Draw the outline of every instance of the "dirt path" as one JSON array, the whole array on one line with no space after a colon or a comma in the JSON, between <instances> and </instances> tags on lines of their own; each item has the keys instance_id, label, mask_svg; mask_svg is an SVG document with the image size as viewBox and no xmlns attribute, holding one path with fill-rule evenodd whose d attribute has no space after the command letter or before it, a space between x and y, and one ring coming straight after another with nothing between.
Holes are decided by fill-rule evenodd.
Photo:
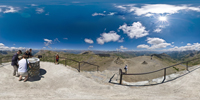
<instances>
[{"instance_id":1,"label":"dirt path","mask_svg":"<svg viewBox=\"0 0 200 100\"><path fill-rule=\"evenodd\" d=\"M0 84L1 85L0 90L0 100L39 100L46 100L65 99L63 100L70 99L131 99L148 100L146 99L153 100L159 100L163 99L168 100L174 100L193 99L200 100L200 76L199 78L200 69L197 70L183 77L179 78L174 81L168 82L160 85L144 87L130 87L110 84L100 83L92 79L88 78L69 67L66 67L62 65L56 65L52 63L46 62L41 62L41 68L45 70L46 72L40 80L31 82L30 81L24 82L19 82L17 77L12 76L12 72L13 68L9 64L0 68L0 74L1 72L0 79L1 79Z\"/></svg>"}]
</instances>

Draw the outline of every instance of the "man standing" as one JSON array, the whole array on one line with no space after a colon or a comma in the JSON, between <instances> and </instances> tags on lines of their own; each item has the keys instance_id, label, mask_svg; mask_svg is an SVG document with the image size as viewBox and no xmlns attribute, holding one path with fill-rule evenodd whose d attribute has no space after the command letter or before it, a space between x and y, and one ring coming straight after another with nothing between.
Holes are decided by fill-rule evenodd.
<instances>
[{"instance_id":1,"label":"man standing","mask_svg":"<svg viewBox=\"0 0 200 100\"><path fill-rule=\"evenodd\" d=\"M29 49L29 58L33 57L32 54L32 49Z\"/></svg>"},{"instance_id":2,"label":"man standing","mask_svg":"<svg viewBox=\"0 0 200 100\"><path fill-rule=\"evenodd\" d=\"M127 74L128 66L126 64L124 68L125 70L126 75Z\"/></svg>"},{"instance_id":3,"label":"man standing","mask_svg":"<svg viewBox=\"0 0 200 100\"><path fill-rule=\"evenodd\" d=\"M22 54L22 51L20 50L19 49L17 53L13 55L12 60L11 66L12 65L14 69L13 76L18 76L18 55Z\"/></svg>"}]
</instances>

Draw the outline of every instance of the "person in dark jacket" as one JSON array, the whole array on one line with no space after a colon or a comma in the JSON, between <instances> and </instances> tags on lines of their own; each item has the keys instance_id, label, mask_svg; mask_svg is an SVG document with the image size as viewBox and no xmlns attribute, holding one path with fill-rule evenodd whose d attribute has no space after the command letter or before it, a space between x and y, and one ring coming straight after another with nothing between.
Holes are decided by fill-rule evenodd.
<instances>
[{"instance_id":1,"label":"person in dark jacket","mask_svg":"<svg viewBox=\"0 0 200 100\"><path fill-rule=\"evenodd\" d=\"M18 55L22 54L22 51L20 50L15 54L14 54L12 58L12 62L11 65L12 65L14 69L13 76L18 76L18 62L19 58L18 60Z\"/></svg>"}]
</instances>

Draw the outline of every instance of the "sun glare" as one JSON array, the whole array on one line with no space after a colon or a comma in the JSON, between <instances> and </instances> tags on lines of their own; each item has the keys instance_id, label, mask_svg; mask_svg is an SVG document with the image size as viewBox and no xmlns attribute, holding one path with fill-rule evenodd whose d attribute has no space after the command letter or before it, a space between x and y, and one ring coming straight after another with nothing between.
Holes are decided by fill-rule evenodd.
<instances>
[{"instance_id":1,"label":"sun glare","mask_svg":"<svg viewBox=\"0 0 200 100\"><path fill-rule=\"evenodd\" d=\"M167 21L167 17L165 16L160 16L159 18L159 22L160 21L164 22Z\"/></svg>"}]
</instances>

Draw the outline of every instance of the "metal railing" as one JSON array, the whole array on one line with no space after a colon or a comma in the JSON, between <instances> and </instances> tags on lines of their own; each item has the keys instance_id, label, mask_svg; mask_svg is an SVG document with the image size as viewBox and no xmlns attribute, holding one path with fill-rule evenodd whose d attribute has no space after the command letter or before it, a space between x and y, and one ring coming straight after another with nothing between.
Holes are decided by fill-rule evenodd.
<instances>
[{"instance_id":1,"label":"metal railing","mask_svg":"<svg viewBox=\"0 0 200 100\"><path fill-rule=\"evenodd\" d=\"M59 57L59 59L64 59L65 65L66 67L68 59L70 61L72 61L78 63L78 72L82 71L81 70L81 63L84 63L98 67L96 68L98 72L99 70L99 65L97 65L87 62L83 61L79 61L72 59L64 57ZM44 62L45 60L46 59L44 58L51 57L55 60L53 60L55 64L56 58L56 56L44 56L43 54L42 59Z\"/></svg>"},{"instance_id":2,"label":"metal railing","mask_svg":"<svg viewBox=\"0 0 200 100\"><path fill-rule=\"evenodd\" d=\"M120 70L119 68L120 80L119 84L122 84L122 81L123 75L142 75L154 73L160 71L164 70L164 78L162 82L162 83L165 81L166 77L166 69L176 66L181 64L186 63L186 70L189 71L188 68L188 63L195 60L200 59L200 58L197 58L183 62L170 66L157 70L149 72L143 73L132 73L128 74L124 72L123 73L121 68Z\"/></svg>"},{"instance_id":3,"label":"metal railing","mask_svg":"<svg viewBox=\"0 0 200 100\"><path fill-rule=\"evenodd\" d=\"M72 61L78 63L78 72L80 72L81 71L81 63L86 63L86 64L92 65L98 67L96 68L98 72L99 71L99 66L98 65L92 64L93 63L85 62L85 61L78 61L73 59L65 58L65 57L59 57L59 59L65 59L64 63L65 62L65 67L67 65L67 60ZM5 62L3 61L5 58L9 58L9 59L6 59L7 62L9 60L9 63L11 60L12 59L12 56L3 56L3 57L0 57L0 65L2 65L3 62ZM43 54L41 59L41 61L48 61L48 58L52 57L53 58L53 61L55 63L55 61L56 59L55 59L56 57L55 56L44 56ZM47 57L49 57L47 58Z\"/></svg>"}]
</instances>

